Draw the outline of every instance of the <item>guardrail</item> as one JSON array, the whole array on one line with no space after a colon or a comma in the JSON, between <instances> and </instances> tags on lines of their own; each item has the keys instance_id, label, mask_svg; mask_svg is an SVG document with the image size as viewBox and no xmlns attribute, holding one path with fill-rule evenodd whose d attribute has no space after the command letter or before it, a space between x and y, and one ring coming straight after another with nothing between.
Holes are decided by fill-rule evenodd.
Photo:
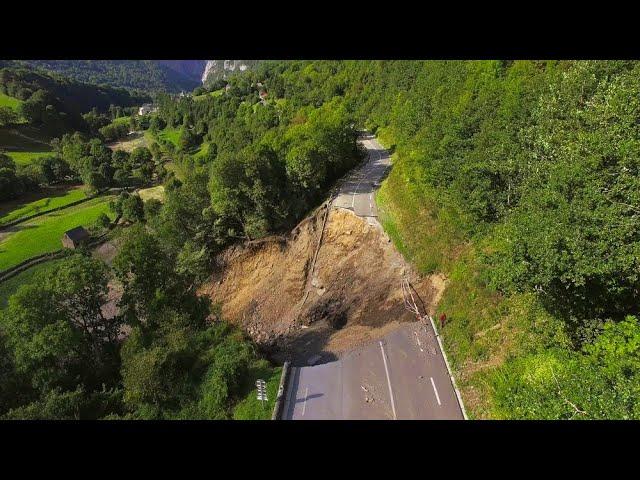
<instances>
[{"instance_id":1,"label":"guardrail","mask_svg":"<svg viewBox=\"0 0 640 480\"><path fill-rule=\"evenodd\" d=\"M445 351L435 324L432 317L426 310L423 302L416 291L416 295L421 303L425 313L421 315L420 309L414 298L413 289L407 277L406 277L401 281L404 305L405 309L414 314L419 321L424 322L426 327L425 317L428 317L430 322L440 350L445 362L446 367L462 413L465 420L469 420L459 391Z\"/></svg>"},{"instance_id":2,"label":"guardrail","mask_svg":"<svg viewBox=\"0 0 640 480\"><path fill-rule=\"evenodd\" d=\"M464 418L466 421L468 418L462 399L461 395L458 388L449 363L438 332L432 317L427 314L432 326L438 344L446 365L456 396Z\"/></svg>"},{"instance_id":3,"label":"guardrail","mask_svg":"<svg viewBox=\"0 0 640 480\"><path fill-rule=\"evenodd\" d=\"M281 420L285 398L285 392L287 389L287 385L289 377L290 369L290 361L285 361L282 372L279 386L276 398L273 412L271 420Z\"/></svg>"}]
</instances>

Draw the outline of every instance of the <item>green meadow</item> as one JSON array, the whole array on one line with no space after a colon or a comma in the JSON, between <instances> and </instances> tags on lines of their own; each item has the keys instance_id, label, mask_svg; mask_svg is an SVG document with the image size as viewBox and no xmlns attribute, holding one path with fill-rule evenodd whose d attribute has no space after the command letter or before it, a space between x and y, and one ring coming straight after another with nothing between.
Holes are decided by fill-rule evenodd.
<instances>
[{"instance_id":1,"label":"green meadow","mask_svg":"<svg viewBox=\"0 0 640 480\"><path fill-rule=\"evenodd\" d=\"M209 97L214 97L221 96L224 92L224 88L223 88L201 95L194 96L193 99L195 101L200 101L205 99Z\"/></svg>"},{"instance_id":2,"label":"green meadow","mask_svg":"<svg viewBox=\"0 0 640 480\"><path fill-rule=\"evenodd\" d=\"M78 226L89 227L94 223L100 214L104 213L112 217L108 204L115 196L105 196L96 198L69 208L46 214L10 228L9 231L0 231L0 271L8 269L33 256L58 250L62 248L61 239L64 232Z\"/></svg>"},{"instance_id":3,"label":"green meadow","mask_svg":"<svg viewBox=\"0 0 640 480\"><path fill-rule=\"evenodd\" d=\"M86 193L80 188L73 188L66 190L60 189L55 191L56 195L52 195L25 203L20 201L15 201L8 205L0 205L0 225L8 223L21 218L48 211L77 201L86 198Z\"/></svg>"},{"instance_id":4,"label":"green meadow","mask_svg":"<svg viewBox=\"0 0 640 480\"><path fill-rule=\"evenodd\" d=\"M115 118L112 122L112 124L128 124L130 121L131 117L129 116L123 116L125 117L121 117Z\"/></svg>"},{"instance_id":5,"label":"green meadow","mask_svg":"<svg viewBox=\"0 0 640 480\"><path fill-rule=\"evenodd\" d=\"M42 152L5 152L9 157L13 159L16 165L27 165L33 162L39 158L50 156L54 155L54 153L49 151Z\"/></svg>"},{"instance_id":6,"label":"green meadow","mask_svg":"<svg viewBox=\"0 0 640 480\"><path fill-rule=\"evenodd\" d=\"M177 147L178 143L180 137L181 129L168 127L158 132L157 136L160 139L168 141Z\"/></svg>"},{"instance_id":7,"label":"green meadow","mask_svg":"<svg viewBox=\"0 0 640 480\"><path fill-rule=\"evenodd\" d=\"M16 98L12 97L0 92L0 106L8 107L14 110L17 110L22 101Z\"/></svg>"},{"instance_id":8,"label":"green meadow","mask_svg":"<svg viewBox=\"0 0 640 480\"><path fill-rule=\"evenodd\" d=\"M0 284L0 311L6 307L9 299L18 289L21 285L29 283L36 279L39 275L47 272L54 268L61 260L53 260L51 261L36 265L1 283Z\"/></svg>"}]
</instances>

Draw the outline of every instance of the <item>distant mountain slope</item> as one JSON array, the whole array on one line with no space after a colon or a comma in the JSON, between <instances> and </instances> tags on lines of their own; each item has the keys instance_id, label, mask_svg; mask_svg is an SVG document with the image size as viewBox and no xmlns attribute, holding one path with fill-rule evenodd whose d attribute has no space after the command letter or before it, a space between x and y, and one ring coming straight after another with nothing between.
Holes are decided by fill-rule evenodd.
<instances>
[{"instance_id":1,"label":"distant mountain slope","mask_svg":"<svg viewBox=\"0 0 640 480\"><path fill-rule=\"evenodd\" d=\"M201 83L202 76L208 61L204 60L157 60L155 62L162 66L167 67L173 71L190 79L197 83Z\"/></svg>"},{"instance_id":2,"label":"distant mountain slope","mask_svg":"<svg viewBox=\"0 0 640 480\"><path fill-rule=\"evenodd\" d=\"M55 73L44 72L26 68L7 67L0 69L0 92L20 104L20 113L29 126L36 128L43 136L58 136L65 132L76 130L88 133L90 128L83 116L94 108L100 113L107 113L112 105L127 108L132 108L152 99L147 95L106 85L95 85L74 80ZM3 137L0 141L0 148L7 147L8 144ZM10 126L2 129L5 133Z\"/></svg>"},{"instance_id":3,"label":"distant mountain slope","mask_svg":"<svg viewBox=\"0 0 640 480\"><path fill-rule=\"evenodd\" d=\"M29 60L17 62L23 65L45 69L85 82L148 91L163 91L171 93L177 93L183 90L190 91L201 84L201 79L206 64L206 60Z\"/></svg>"}]
</instances>

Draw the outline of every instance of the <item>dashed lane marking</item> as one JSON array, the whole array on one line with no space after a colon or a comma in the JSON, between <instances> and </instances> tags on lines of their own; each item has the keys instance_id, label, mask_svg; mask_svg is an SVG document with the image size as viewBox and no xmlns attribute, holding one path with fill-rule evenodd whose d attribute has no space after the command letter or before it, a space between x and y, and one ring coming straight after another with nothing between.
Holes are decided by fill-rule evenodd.
<instances>
[{"instance_id":1,"label":"dashed lane marking","mask_svg":"<svg viewBox=\"0 0 640 480\"><path fill-rule=\"evenodd\" d=\"M433 377L430 377L432 386L439 406L441 405L441 403L438 392L436 388L435 383Z\"/></svg>"},{"instance_id":2,"label":"dashed lane marking","mask_svg":"<svg viewBox=\"0 0 640 480\"><path fill-rule=\"evenodd\" d=\"M308 399L308 386L305 391L305 399L303 405L302 416L304 416L305 415L307 399Z\"/></svg>"}]
</instances>

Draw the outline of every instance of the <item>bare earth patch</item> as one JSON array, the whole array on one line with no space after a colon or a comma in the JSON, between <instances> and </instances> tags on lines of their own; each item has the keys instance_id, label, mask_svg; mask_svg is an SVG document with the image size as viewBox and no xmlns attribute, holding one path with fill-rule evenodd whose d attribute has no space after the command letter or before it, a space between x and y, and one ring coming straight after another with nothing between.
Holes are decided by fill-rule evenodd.
<instances>
[{"instance_id":1,"label":"bare earth patch","mask_svg":"<svg viewBox=\"0 0 640 480\"><path fill-rule=\"evenodd\" d=\"M112 143L107 146L115 151L116 150L121 150L131 153L136 147L148 147L147 137L146 139L144 132L134 132L123 139Z\"/></svg>"},{"instance_id":2,"label":"bare earth patch","mask_svg":"<svg viewBox=\"0 0 640 480\"><path fill-rule=\"evenodd\" d=\"M415 317L404 308L401 286L402 278L407 275L427 310L432 313L445 285L443 277L420 277L402 258L377 223L372 224L345 209L330 210L322 243L306 296L307 278L322 226L324 209L320 209L316 214L300 223L287 237L231 247L219 256L219 267L208 282L201 288L201 294L209 295L213 302L221 303L223 318L240 326L259 344L271 352L276 359L290 358L300 362L316 354L336 356L386 334L403 323L415 321Z\"/></svg>"}]
</instances>

